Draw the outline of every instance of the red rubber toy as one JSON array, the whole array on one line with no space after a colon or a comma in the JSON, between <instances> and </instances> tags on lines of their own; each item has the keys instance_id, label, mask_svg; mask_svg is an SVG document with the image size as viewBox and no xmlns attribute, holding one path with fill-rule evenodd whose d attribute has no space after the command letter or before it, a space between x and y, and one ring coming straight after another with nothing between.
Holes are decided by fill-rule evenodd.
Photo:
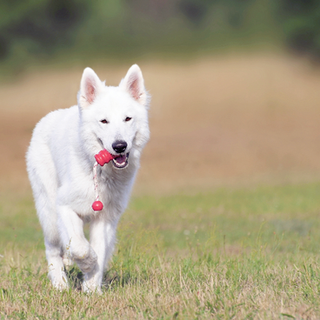
<instances>
[{"instance_id":1,"label":"red rubber toy","mask_svg":"<svg viewBox=\"0 0 320 320\"><path fill-rule=\"evenodd\" d=\"M114 156L111 154L105 149L104 149L94 156L97 162L100 166L102 166L107 163L114 159ZM97 164L95 164L93 169L94 175L94 182L95 186L96 198L97 200L93 202L92 207L93 210L96 211L101 211L103 208L103 203L97 199L99 199L98 187L97 184L96 168Z\"/></svg>"},{"instance_id":2,"label":"red rubber toy","mask_svg":"<svg viewBox=\"0 0 320 320\"><path fill-rule=\"evenodd\" d=\"M94 211L101 211L103 208L103 203L100 201L95 201L94 203L93 201L92 208Z\"/></svg>"},{"instance_id":3,"label":"red rubber toy","mask_svg":"<svg viewBox=\"0 0 320 320\"><path fill-rule=\"evenodd\" d=\"M99 152L99 153L95 155L95 158L99 165L102 166L106 163L110 162L113 158L114 160L114 156L111 154L105 149L104 149Z\"/></svg>"}]
</instances>

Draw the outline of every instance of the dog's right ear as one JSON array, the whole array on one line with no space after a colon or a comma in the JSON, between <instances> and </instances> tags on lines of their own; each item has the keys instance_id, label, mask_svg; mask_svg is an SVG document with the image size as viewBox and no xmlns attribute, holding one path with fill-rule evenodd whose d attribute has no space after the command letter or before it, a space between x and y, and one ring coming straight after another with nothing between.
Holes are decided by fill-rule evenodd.
<instances>
[{"instance_id":1,"label":"dog's right ear","mask_svg":"<svg viewBox=\"0 0 320 320\"><path fill-rule=\"evenodd\" d=\"M102 84L101 80L99 78L96 74L92 69L87 67L88 68L85 68L83 73L80 85L80 90L79 103L82 108L85 108L92 104L95 100L100 91Z\"/></svg>"}]
</instances>

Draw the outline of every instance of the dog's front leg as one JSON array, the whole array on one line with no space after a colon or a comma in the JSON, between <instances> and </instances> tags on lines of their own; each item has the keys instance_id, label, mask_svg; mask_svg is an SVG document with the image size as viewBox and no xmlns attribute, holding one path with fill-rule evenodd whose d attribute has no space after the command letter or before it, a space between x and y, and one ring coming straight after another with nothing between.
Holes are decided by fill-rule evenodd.
<instances>
[{"instance_id":1,"label":"dog's front leg","mask_svg":"<svg viewBox=\"0 0 320 320\"><path fill-rule=\"evenodd\" d=\"M116 239L116 233L117 221L112 221L114 222L107 221L105 216L101 216L91 222L90 231L90 242L92 247L98 256L97 263L94 269L90 272L85 274L85 277L83 285L83 290L86 292L96 292L101 293L101 285L104 271L109 260L113 252L114 247Z\"/></svg>"},{"instance_id":2,"label":"dog's front leg","mask_svg":"<svg viewBox=\"0 0 320 320\"><path fill-rule=\"evenodd\" d=\"M57 207L58 217L58 224L62 237L62 241L64 246L65 254L76 262L83 273L87 273L91 271L95 267L97 259L97 255L96 254L85 237L83 230L83 220L69 207L65 205Z\"/></svg>"}]
</instances>

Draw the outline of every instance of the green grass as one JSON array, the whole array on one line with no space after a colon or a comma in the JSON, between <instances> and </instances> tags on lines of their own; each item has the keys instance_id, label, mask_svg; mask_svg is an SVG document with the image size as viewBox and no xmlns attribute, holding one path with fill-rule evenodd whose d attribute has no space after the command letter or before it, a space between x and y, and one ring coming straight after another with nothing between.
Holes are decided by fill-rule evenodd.
<instances>
[{"instance_id":1,"label":"green grass","mask_svg":"<svg viewBox=\"0 0 320 320\"><path fill-rule=\"evenodd\" d=\"M0 205L1 222L0 227L0 271L0 319L97 319L247 319L320 319L320 261L319 257L320 239L319 225L320 197L320 183L314 184L265 187L250 189L221 189L206 193L173 195L165 197L147 196L134 198L121 221L118 232L118 244L110 267L105 276L103 295L85 295L80 290L81 273L75 266L68 270L73 289L61 293L53 289L48 281L41 229L37 220L31 196L22 196L13 202L11 195L1 196Z\"/></svg>"}]
</instances>

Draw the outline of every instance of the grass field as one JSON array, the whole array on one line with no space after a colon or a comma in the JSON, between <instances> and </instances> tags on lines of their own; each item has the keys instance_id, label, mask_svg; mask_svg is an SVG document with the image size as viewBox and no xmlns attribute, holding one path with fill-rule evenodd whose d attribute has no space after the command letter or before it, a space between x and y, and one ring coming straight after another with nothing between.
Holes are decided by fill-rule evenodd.
<instances>
[{"instance_id":1,"label":"grass field","mask_svg":"<svg viewBox=\"0 0 320 320\"><path fill-rule=\"evenodd\" d=\"M40 117L51 110L74 104L82 69L31 71L14 82L1 85L0 132L0 319L320 319L320 218L320 136L319 127L320 77L318 71L305 62L282 54L258 54L246 56L234 56L203 58L196 61L170 62L147 62L141 65L148 88L153 96L150 119L152 137L143 155L141 168L131 202L119 225L117 247L104 281L103 296L82 294L80 284L82 275L76 267L71 267L68 272L73 289L61 293L54 290L48 281L42 233L35 211L25 171L24 156L33 127ZM106 75L107 83L116 84L124 74L127 66L93 66L102 78Z\"/></svg>"},{"instance_id":2,"label":"grass field","mask_svg":"<svg viewBox=\"0 0 320 320\"><path fill-rule=\"evenodd\" d=\"M320 183L294 186L263 187L252 189L220 189L213 192L190 195L185 194L159 197L153 196L135 197L121 222L118 235L119 241L113 261L105 279L103 296L85 295L79 291L81 274L75 267L68 270L74 289L60 294L52 288L48 280L41 233L30 197L18 199L12 211L7 198L1 200L1 214L5 223L0 226L0 245L4 249L0 263L1 276L0 301L0 314L3 318L28 319L94 318L111 319L121 318L178 319L212 318L223 319L273 319L277 318L316 319L320 317L320 296L319 233Z\"/></svg>"}]
</instances>

